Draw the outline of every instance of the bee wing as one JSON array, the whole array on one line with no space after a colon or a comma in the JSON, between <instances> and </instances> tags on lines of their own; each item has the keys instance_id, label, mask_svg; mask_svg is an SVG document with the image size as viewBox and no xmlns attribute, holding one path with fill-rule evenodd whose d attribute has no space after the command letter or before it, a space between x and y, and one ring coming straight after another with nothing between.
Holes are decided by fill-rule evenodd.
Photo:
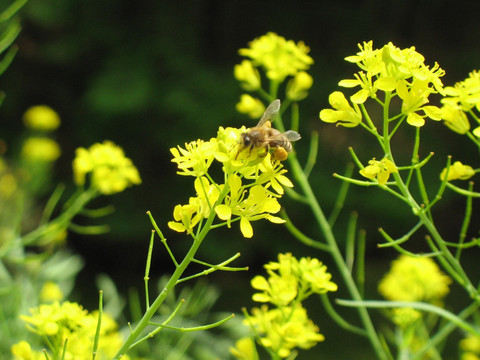
<instances>
[{"instance_id":1,"label":"bee wing","mask_svg":"<svg viewBox=\"0 0 480 360\"><path fill-rule=\"evenodd\" d=\"M261 118L257 126L258 127L262 126L266 121L269 121L275 117L278 113L280 109L281 103L279 99L276 99L268 106Z\"/></svg>"},{"instance_id":2,"label":"bee wing","mask_svg":"<svg viewBox=\"0 0 480 360\"><path fill-rule=\"evenodd\" d=\"M293 130L289 130L282 134L291 142L292 142L300 140L301 138L300 134Z\"/></svg>"}]
</instances>

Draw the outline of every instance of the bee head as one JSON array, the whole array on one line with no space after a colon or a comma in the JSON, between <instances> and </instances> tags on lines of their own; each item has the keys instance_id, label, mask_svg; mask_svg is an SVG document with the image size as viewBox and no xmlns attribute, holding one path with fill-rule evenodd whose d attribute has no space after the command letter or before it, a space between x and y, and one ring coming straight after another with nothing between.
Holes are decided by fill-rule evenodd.
<instances>
[{"instance_id":1,"label":"bee head","mask_svg":"<svg viewBox=\"0 0 480 360\"><path fill-rule=\"evenodd\" d=\"M246 147L250 147L252 144L252 139L248 133L243 133L242 136L242 142L245 148Z\"/></svg>"}]
</instances>

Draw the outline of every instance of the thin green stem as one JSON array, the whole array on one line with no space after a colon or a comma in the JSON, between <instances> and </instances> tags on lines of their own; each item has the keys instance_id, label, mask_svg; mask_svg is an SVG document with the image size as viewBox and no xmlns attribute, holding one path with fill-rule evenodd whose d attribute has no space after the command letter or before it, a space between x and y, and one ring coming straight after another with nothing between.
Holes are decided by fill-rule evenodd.
<instances>
[{"instance_id":1,"label":"thin green stem","mask_svg":"<svg viewBox=\"0 0 480 360\"><path fill-rule=\"evenodd\" d=\"M347 321L337 312L335 310L329 299L327 294L320 294L319 296L326 311L329 315L338 325L346 330L357 334L366 337L368 335L364 329L358 327L351 324Z\"/></svg>"},{"instance_id":2,"label":"thin green stem","mask_svg":"<svg viewBox=\"0 0 480 360\"><path fill-rule=\"evenodd\" d=\"M316 240L312 239L306 235L294 225L288 216L285 210L283 208L281 211L281 216L285 221L285 226L289 232L301 242L308 246L327 252L331 251L328 245Z\"/></svg>"},{"instance_id":3,"label":"thin green stem","mask_svg":"<svg viewBox=\"0 0 480 360\"><path fill-rule=\"evenodd\" d=\"M329 224L303 171L295 155L291 155L288 159L292 169L292 172L303 192L306 196L316 221L322 232L330 249L332 256L353 299L360 301L362 297L343 258L331 228ZM372 345L377 355L381 359L389 359L388 353L384 349L371 320L366 308L359 307L358 312Z\"/></svg>"},{"instance_id":4,"label":"thin green stem","mask_svg":"<svg viewBox=\"0 0 480 360\"><path fill-rule=\"evenodd\" d=\"M177 267L164 288L149 308L147 308L143 316L130 334L113 359L114 360L118 360L129 350L131 346L141 335L150 322L160 306L164 301L168 294L174 287L192 260L209 231L216 215L215 211L211 211L200 234L196 237L189 250L182 261ZM226 195L229 191L229 187L226 185L222 190L217 201L217 204L221 203Z\"/></svg>"},{"instance_id":5,"label":"thin green stem","mask_svg":"<svg viewBox=\"0 0 480 360\"><path fill-rule=\"evenodd\" d=\"M453 323L458 327L476 336L480 336L480 330L471 325L455 314L440 307L431 304L420 302L389 301L360 301L337 299L336 302L341 305L351 307L359 307L361 306L371 308L411 308L426 312L432 313L440 316Z\"/></svg>"},{"instance_id":6,"label":"thin green stem","mask_svg":"<svg viewBox=\"0 0 480 360\"><path fill-rule=\"evenodd\" d=\"M79 195L73 195L68 201L70 204L63 213L56 218L46 223L41 225L26 235L22 236L21 241L24 246L29 245L33 243L42 237L50 233L55 233L62 229L66 229L75 215L81 212L86 205L94 198L98 195L98 190L90 189L80 193Z\"/></svg>"},{"instance_id":7,"label":"thin green stem","mask_svg":"<svg viewBox=\"0 0 480 360\"><path fill-rule=\"evenodd\" d=\"M155 231L152 231L151 234L148 252L145 270L144 280L145 290L145 296L146 308L150 307L149 292L149 285L148 287L150 269L151 265L151 261L153 250L154 239Z\"/></svg>"},{"instance_id":8,"label":"thin green stem","mask_svg":"<svg viewBox=\"0 0 480 360\"><path fill-rule=\"evenodd\" d=\"M356 268L356 280L359 291L362 297L364 297L365 273L365 262L366 240L366 232L360 229L357 241L357 245Z\"/></svg>"},{"instance_id":9,"label":"thin green stem","mask_svg":"<svg viewBox=\"0 0 480 360\"><path fill-rule=\"evenodd\" d=\"M316 163L318 152L319 140L318 142L319 138L318 132L314 131L311 134L310 147L308 156L306 164L304 168L304 172L307 178L310 174L313 168Z\"/></svg>"},{"instance_id":10,"label":"thin green stem","mask_svg":"<svg viewBox=\"0 0 480 360\"><path fill-rule=\"evenodd\" d=\"M96 360L95 359L97 352L100 335L102 317L103 313L103 291L99 290L99 299L98 314L98 318L96 330L94 340L92 355L92 360Z\"/></svg>"},{"instance_id":11,"label":"thin green stem","mask_svg":"<svg viewBox=\"0 0 480 360\"><path fill-rule=\"evenodd\" d=\"M463 245L466 237L467 232L470 222L472 214L472 203L473 197L471 196L467 196L466 204L465 209L465 214L459 236L459 242L460 246L458 247L455 256L456 260L460 260L461 252L463 248L464 247L460 245ZM469 182L469 192L472 192L473 188L473 182Z\"/></svg>"},{"instance_id":12,"label":"thin green stem","mask_svg":"<svg viewBox=\"0 0 480 360\"><path fill-rule=\"evenodd\" d=\"M340 186L339 192L335 202L334 207L329 217L328 216L328 221L331 227L333 227L340 213L343 208L348 191L350 183L346 181L343 181ZM352 177L354 167L352 163L348 163L344 176L348 178Z\"/></svg>"}]
</instances>

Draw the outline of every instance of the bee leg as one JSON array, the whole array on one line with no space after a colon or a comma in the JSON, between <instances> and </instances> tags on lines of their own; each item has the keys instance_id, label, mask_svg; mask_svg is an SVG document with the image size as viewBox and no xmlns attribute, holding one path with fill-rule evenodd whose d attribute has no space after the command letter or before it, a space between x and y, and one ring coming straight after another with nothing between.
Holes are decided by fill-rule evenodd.
<instances>
[{"instance_id":1,"label":"bee leg","mask_svg":"<svg viewBox=\"0 0 480 360\"><path fill-rule=\"evenodd\" d=\"M269 143L268 145L267 143L264 147L265 152L261 154L258 155L263 158L264 157L269 153L270 149Z\"/></svg>"}]
</instances>

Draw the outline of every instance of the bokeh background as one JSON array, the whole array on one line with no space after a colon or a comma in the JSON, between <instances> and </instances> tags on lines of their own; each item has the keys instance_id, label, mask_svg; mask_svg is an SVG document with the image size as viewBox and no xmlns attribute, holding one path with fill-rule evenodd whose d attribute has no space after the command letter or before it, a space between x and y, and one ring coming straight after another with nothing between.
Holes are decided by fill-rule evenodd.
<instances>
[{"instance_id":1,"label":"bokeh background","mask_svg":"<svg viewBox=\"0 0 480 360\"><path fill-rule=\"evenodd\" d=\"M59 181L71 184L71 163L76 148L108 139L120 144L139 169L144 184L104 200L97 205L113 204L117 210L106 219L112 230L107 234L89 237L70 234L68 245L85 258L85 267L79 276L74 298L92 308L96 306L95 274L105 273L114 279L122 293L133 287L141 288L151 226L145 212L150 210L166 234L174 251L180 254L187 248L189 240L185 236L169 231L166 226L175 204L186 202L193 189L191 179L177 176L174 164L170 162L170 148L198 138L207 139L215 135L219 126L252 126L256 122L235 112L235 105L242 91L233 77L233 66L242 60L236 51L270 30L295 41L303 41L310 47L315 63L310 72L315 81L310 96L301 103L301 132L304 139L296 148L301 157L306 155L310 131L317 130L321 136L318 164L311 178L318 197L326 212L331 210L339 184L330 174L344 171L349 156L347 147L353 145L363 160L382 156L361 131L341 129L320 122L317 112L328 106L328 94L337 89L338 80L350 77L355 69L342 59L357 52L357 43L372 40L378 48L390 41L400 47L415 46L431 66L437 61L446 72L443 83L450 85L465 78L471 70L479 68L480 51L478 17L480 2L436 0L386 1L382 0L294 1L149 0L140 2L120 0L31 0L20 12L22 31L16 42L19 47L16 59L1 79L0 86L7 96L0 110L0 134L14 150L22 131L21 115L30 105L47 104L59 113L63 122L56 138L64 151L55 170ZM255 238L245 240L237 227L212 232L198 256L208 262L218 262L240 251L242 256L235 265L251 267L249 273L216 273L208 279L223 291L216 309L238 312L242 306L252 307L249 279L262 271L261 265L276 258L276 253L291 251L297 256L316 256L326 263L341 287L341 282L327 254L317 253L300 244L279 225L254 223ZM382 226L394 236L400 235L415 223L408 211L392 200L385 201L375 189L352 189L337 229L341 240L349 214L354 210L360 214L359 225L367 231L369 268L367 275L369 298L377 298L376 285L396 254L392 251L378 250L376 244L382 241L376 229ZM478 152L462 137L450 132L439 122L426 125L421 153L436 152L430 171L424 175L435 182L448 154L474 166L478 164ZM344 333L327 318L316 302L312 302L312 316L328 340L315 350L325 358L346 358L360 347L368 348L364 340ZM447 194L435 213L440 227L447 236L456 239L464 205L462 200ZM302 207L287 200L283 203L297 226L319 239L310 216ZM173 270L164 249L158 244L154 253L152 278ZM423 234L412 240L409 250L424 251ZM399 146L410 143L413 133L407 129L400 137ZM448 299L462 303L453 293Z\"/></svg>"}]
</instances>

